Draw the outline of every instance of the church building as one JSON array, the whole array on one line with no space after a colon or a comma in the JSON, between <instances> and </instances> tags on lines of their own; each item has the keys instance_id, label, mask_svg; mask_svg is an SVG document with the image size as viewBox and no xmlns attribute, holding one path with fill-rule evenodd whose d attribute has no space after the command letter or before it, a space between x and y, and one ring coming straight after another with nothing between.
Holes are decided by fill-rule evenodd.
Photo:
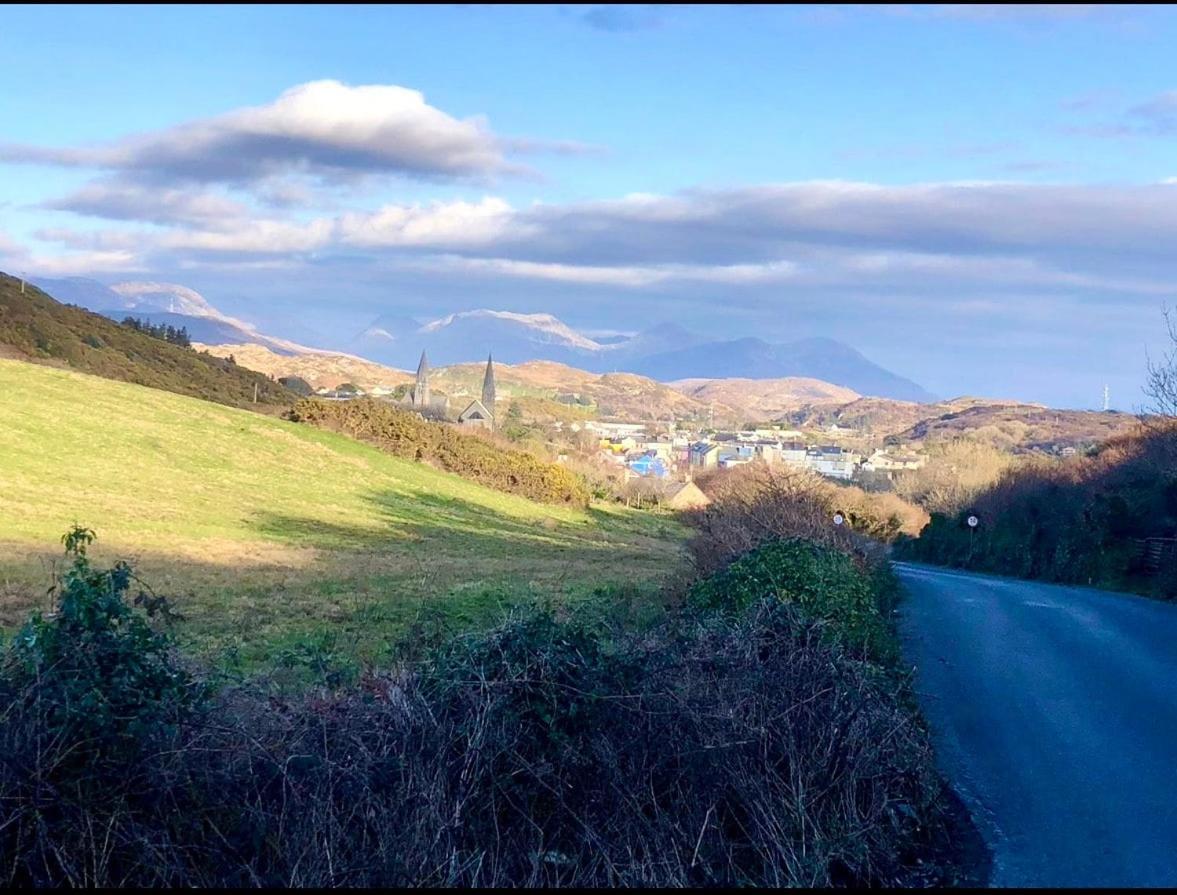
<instances>
[{"instance_id":1,"label":"church building","mask_svg":"<svg viewBox=\"0 0 1177 895\"><path fill-rule=\"evenodd\" d=\"M481 400L475 400L460 413L457 420L463 425L476 426L494 431L495 426L495 413L496 391L492 356L488 356L482 389Z\"/></svg>"},{"instance_id":2,"label":"church building","mask_svg":"<svg viewBox=\"0 0 1177 895\"><path fill-rule=\"evenodd\" d=\"M423 349L416 374L416 383L410 394L410 405L419 411L431 407L431 395L429 381L429 366L425 351Z\"/></svg>"}]
</instances>

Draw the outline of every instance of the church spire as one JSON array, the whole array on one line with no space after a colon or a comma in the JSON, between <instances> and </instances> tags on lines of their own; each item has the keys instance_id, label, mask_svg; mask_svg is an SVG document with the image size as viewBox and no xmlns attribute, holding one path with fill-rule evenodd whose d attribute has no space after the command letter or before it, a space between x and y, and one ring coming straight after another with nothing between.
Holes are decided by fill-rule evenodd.
<instances>
[{"instance_id":1,"label":"church spire","mask_svg":"<svg viewBox=\"0 0 1177 895\"><path fill-rule=\"evenodd\" d=\"M412 406L419 409L424 409L430 406L431 400L429 378L429 366L425 351L423 349L417 370L415 387L412 394Z\"/></svg>"},{"instance_id":2,"label":"church spire","mask_svg":"<svg viewBox=\"0 0 1177 895\"><path fill-rule=\"evenodd\" d=\"M492 357L489 353L482 389L482 395L481 402L491 416L492 424L495 417L495 410L496 390Z\"/></svg>"}]
</instances>

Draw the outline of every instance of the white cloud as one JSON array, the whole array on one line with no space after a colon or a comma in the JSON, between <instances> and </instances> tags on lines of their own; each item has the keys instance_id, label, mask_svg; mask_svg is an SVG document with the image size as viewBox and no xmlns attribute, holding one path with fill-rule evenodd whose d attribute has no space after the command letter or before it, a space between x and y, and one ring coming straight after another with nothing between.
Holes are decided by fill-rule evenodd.
<instances>
[{"instance_id":1,"label":"white cloud","mask_svg":"<svg viewBox=\"0 0 1177 895\"><path fill-rule=\"evenodd\" d=\"M428 178L485 177L502 173L519 173L523 169L505 160L502 144L480 117L458 119L428 104L421 92L396 85L348 85L330 79L294 86L269 104L241 109L98 147L61 149L9 144L0 145L0 161L39 163L112 170L145 182L193 182L246 184L284 174L310 175L327 180L366 174L394 174Z\"/></svg>"},{"instance_id":2,"label":"white cloud","mask_svg":"<svg viewBox=\"0 0 1177 895\"><path fill-rule=\"evenodd\" d=\"M331 220L319 219L304 224L273 220L254 220L247 223L220 230L198 230L176 231L164 235L155 242L158 248L172 250L190 250L236 254L273 254L313 252L331 244L334 226Z\"/></svg>"},{"instance_id":3,"label":"white cloud","mask_svg":"<svg viewBox=\"0 0 1177 895\"><path fill-rule=\"evenodd\" d=\"M374 247L407 246L455 246L488 244L507 235L515 221L515 213L508 203L499 198L485 197L477 203L461 201L432 203L428 205L388 205L373 213L351 213L341 216L338 222L338 238L348 245Z\"/></svg>"},{"instance_id":4,"label":"white cloud","mask_svg":"<svg viewBox=\"0 0 1177 895\"><path fill-rule=\"evenodd\" d=\"M162 224L181 223L205 223L244 218L248 211L246 206L223 195L194 188L168 188L157 186L145 186L117 180L93 181L63 198L44 203L44 207L107 219L143 221Z\"/></svg>"},{"instance_id":5,"label":"white cloud","mask_svg":"<svg viewBox=\"0 0 1177 895\"><path fill-rule=\"evenodd\" d=\"M781 261L764 264L750 264L710 266L680 264L653 266L598 266L535 262L502 258L476 258L456 256L445 256L418 263L418 268L471 273L486 273L517 278L573 283L640 288L673 281L687 281L738 284L778 281L791 278L797 269L791 262Z\"/></svg>"}]
</instances>

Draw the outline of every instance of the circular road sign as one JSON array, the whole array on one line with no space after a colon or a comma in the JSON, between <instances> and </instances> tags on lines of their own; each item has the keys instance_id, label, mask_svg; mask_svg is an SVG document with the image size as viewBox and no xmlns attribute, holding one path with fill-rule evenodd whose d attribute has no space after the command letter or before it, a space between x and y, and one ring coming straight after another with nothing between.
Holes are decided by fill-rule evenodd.
<instances>
[{"instance_id":1,"label":"circular road sign","mask_svg":"<svg viewBox=\"0 0 1177 895\"><path fill-rule=\"evenodd\" d=\"M839 526L843 524L845 520L844 515L840 512L836 512L833 517L833 521L835 525Z\"/></svg>"},{"instance_id":2,"label":"circular road sign","mask_svg":"<svg viewBox=\"0 0 1177 895\"><path fill-rule=\"evenodd\" d=\"M967 519L967 525L971 528L976 528L979 523L979 518L975 515L970 515Z\"/></svg>"}]
</instances>

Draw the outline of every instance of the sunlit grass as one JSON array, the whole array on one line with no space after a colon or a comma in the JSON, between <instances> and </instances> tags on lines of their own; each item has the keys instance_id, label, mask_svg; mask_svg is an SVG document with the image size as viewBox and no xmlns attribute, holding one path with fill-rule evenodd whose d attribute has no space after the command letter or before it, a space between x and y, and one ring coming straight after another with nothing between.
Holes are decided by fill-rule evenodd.
<instances>
[{"instance_id":1,"label":"sunlit grass","mask_svg":"<svg viewBox=\"0 0 1177 895\"><path fill-rule=\"evenodd\" d=\"M579 601L601 588L632 587L650 592L682 563L682 528L670 519L605 508L586 511L538 504L491 490L327 432L152 389L0 359L0 625L11 628L34 606L41 605L60 536L74 521L95 529L99 536L97 559L130 558L155 590L174 597L183 641L204 652L236 651L251 661L269 659L283 644L327 630L348 652L377 661L422 608L438 609L460 623L477 624L492 618L500 607L523 600Z\"/></svg>"}]
</instances>

